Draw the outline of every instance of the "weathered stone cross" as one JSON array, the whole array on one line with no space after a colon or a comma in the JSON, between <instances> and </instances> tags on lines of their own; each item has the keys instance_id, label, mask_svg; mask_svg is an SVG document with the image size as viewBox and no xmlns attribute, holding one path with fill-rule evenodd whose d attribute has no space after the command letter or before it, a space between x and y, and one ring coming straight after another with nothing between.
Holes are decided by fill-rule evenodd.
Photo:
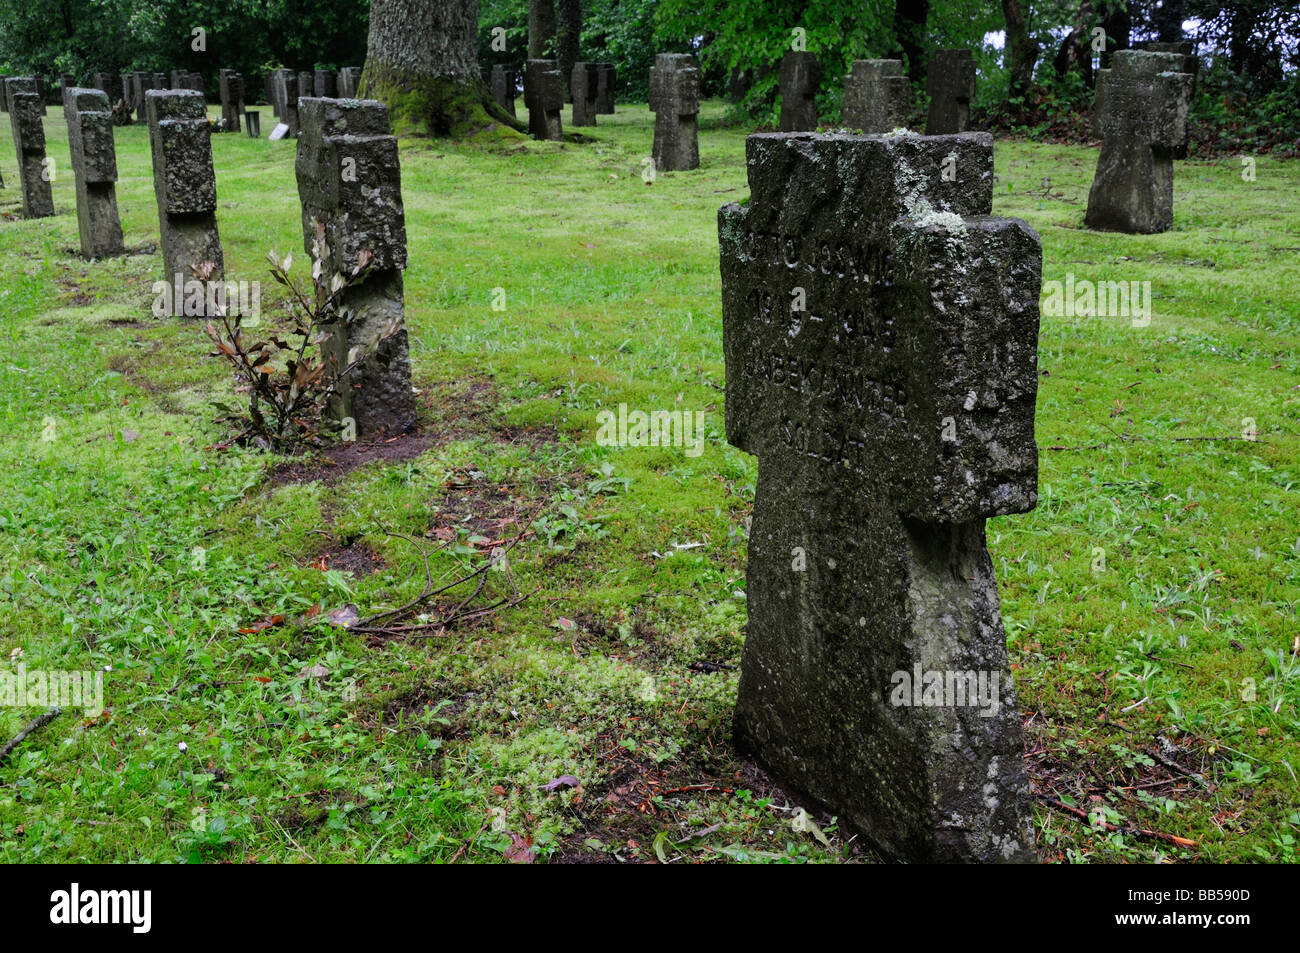
<instances>
[{"instance_id":1,"label":"weathered stone cross","mask_svg":"<svg viewBox=\"0 0 1300 953\"><path fill-rule=\"evenodd\" d=\"M32 77L9 77L4 82L3 93L10 116L11 130L16 151L21 192L23 218L51 217L55 212L52 198L51 181L54 177L54 168L46 154L46 141L42 119L43 109L36 79Z\"/></svg>"},{"instance_id":2,"label":"weathered stone cross","mask_svg":"<svg viewBox=\"0 0 1300 953\"><path fill-rule=\"evenodd\" d=\"M368 261L362 280L341 290L337 304L338 321L330 328L332 337L322 346L336 373L354 363L358 364L331 403L331 413L347 427L350 417L357 436L403 433L415 422L415 406L411 383L408 336L404 321L403 271L407 262L406 235L397 139L393 136L387 106L374 100L303 98L297 101L302 121L295 166L302 211L304 246L313 258L322 259L325 274L348 276Z\"/></svg>"},{"instance_id":3,"label":"weathered stone cross","mask_svg":"<svg viewBox=\"0 0 1300 953\"><path fill-rule=\"evenodd\" d=\"M1186 61L1184 55L1125 50L1114 53L1111 68L1098 73L1094 110L1096 129L1104 140L1089 197L1085 223L1089 228L1130 233L1154 233L1168 230L1173 222L1173 154L1187 138L1187 119L1195 77L1183 71Z\"/></svg>"},{"instance_id":4,"label":"weathered stone cross","mask_svg":"<svg viewBox=\"0 0 1300 953\"><path fill-rule=\"evenodd\" d=\"M661 171L683 171L699 168L698 119L700 92L700 72L694 57L688 54L657 54L650 72L649 107L656 115L652 154L655 167Z\"/></svg>"},{"instance_id":5,"label":"weathered stone cross","mask_svg":"<svg viewBox=\"0 0 1300 953\"><path fill-rule=\"evenodd\" d=\"M197 272L210 265L204 286L223 280L224 260L216 219L216 189L211 142L204 97L199 91L150 89L145 92L145 109L148 120L165 280L173 285L173 291L199 279ZM211 316L210 295L205 286L203 307L199 315L186 311L187 316Z\"/></svg>"},{"instance_id":6,"label":"weathered stone cross","mask_svg":"<svg viewBox=\"0 0 1300 953\"><path fill-rule=\"evenodd\" d=\"M971 49L940 49L936 50L927 73L927 90L930 100L926 129L928 135L954 134L966 131L969 119L969 108L975 92L976 70Z\"/></svg>"},{"instance_id":7,"label":"weathered stone cross","mask_svg":"<svg viewBox=\"0 0 1300 953\"><path fill-rule=\"evenodd\" d=\"M747 139L750 203L719 210L728 441L760 458L750 538L747 595L749 618L735 722L738 743L789 783L828 805L888 857L933 861L1031 860L1035 858L1019 718L1011 685L993 567L985 545L985 518L1030 510L1036 503L1037 461L1034 427L1041 250L1037 234L1022 220L992 217L992 138L985 133L939 137L762 134Z\"/></svg>"},{"instance_id":8,"label":"weathered stone cross","mask_svg":"<svg viewBox=\"0 0 1300 953\"><path fill-rule=\"evenodd\" d=\"M782 101L779 119L779 130L786 132L816 130L818 121L816 99L821 79L821 70L815 54L804 51L789 51L784 55L779 72L779 87Z\"/></svg>"},{"instance_id":9,"label":"weathered stone cross","mask_svg":"<svg viewBox=\"0 0 1300 953\"><path fill-rule=\"evenodd\" d=\"M64 96L71 158L76 184L78 222L82 255L89 259L124 254L123 237L115 194L117 171L111 107L108 95L99 89L70 87Z\"/></svg>"},{"instance_id":10,"label":"weathered stone cross","mask_svg":"<svg viewBox=\"0 0 1300 953\"><path fill-rule=\"evenodd\" d=\"M524 83L525 103L529 111L529 132L538 140L562 140L562 123L561 114L564 101L562 77L557 60L529 59L526 65Z\"/></svg>"}]
</instances>

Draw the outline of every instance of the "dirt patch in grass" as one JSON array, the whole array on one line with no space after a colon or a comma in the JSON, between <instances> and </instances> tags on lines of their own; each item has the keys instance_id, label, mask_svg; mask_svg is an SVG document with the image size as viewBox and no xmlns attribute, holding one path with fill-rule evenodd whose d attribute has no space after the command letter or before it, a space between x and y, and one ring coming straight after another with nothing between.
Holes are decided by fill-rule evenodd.
<instances>
[{"instance_id":1,"label":"dirt patch in grass","mask_svg":"<svg viewBox=\"0 0 1300 953\"><path fill-rule=\"evenodd\" d=\"M443 495L431 504L432 515L426 535L443 542L453 541L459 533L483 537L492 542L498 543L513 536L536 507L535 503L521 495L519 485L490 482L481 479L482 475L468 468L458 467L451 470L451 478L443 486Z\"/></svg>"},{"instance_id":2,"label":"dirt patch in grass","mask_svg":"<svg viewBox=\"0 0 1300 953\"><path fill-rule=\"evenodd\" d=\"M364 576L384 568L386 564L381 554L368 543L362 540L358 540L339 547L328 548L320 553L317 558L322 566L327 569L333 569L351 573L355 576Z\"/></svg>"},{"instance_id":3,"label":"dirt patch in grass","mask_svg":"<svg viewBox=\"0 0 1300 953\"><path fill-rule=\"evenodd\" d=\"M429 417L438 421L439 442L452 442L488 432L492 429L492 419L501 398L494 382L488 378L472 378L464 381L440 381L423 387L420 403Z\"/></svg>"},{"instance_id":4,"label":"dirt patch in grass","mask_svg":"<svg viewBox=\"0 0 1300 953\"><path fill-rule=\"evenodd\" d=\"M180 402L175 399L167 388L156 383L140 371L137 361L129 355L119 354L108 358L108 369L121 374L128 382L148 395L163 412L176 415L187 413ZM152 351L156 351L162 345L158 342L153 342Z\"/></svg>"},{"instance_id":5,"label":"dirt patch in grass","mask_svg":"<svg viewBox=\"0 0 1300 953\"><path fill-rule=\"evenodd\" d=\"M449 740L466 737L470 720L470 710L479 693L459 690L443 682L433 682L405 690L377 704L358 716L358 723L370 731L382 726L392 728L402 726L407 730Z\"/></svg>"},{"instance_id":6,"label":"dirt patch in grass","mask_svg":"<svg viewBox=\"0 0 1300 953\"><path fill-rule=\"evenodd\" d=\"M658 832L689 819L683 811L690 802L709 797L729 797L739 790L750 790L755 800L769 799L774 805L800 806L822 828L830 826L833 818L823 807L779 785L759 764L748 758L735 761L724 773L682 760L658 764L651 759L628 752L618 740L602 735L600 761L611 773L583 791L584 797L574 805L578 827L550 857L549 863L569 864L658 862L652 843ZM686 823L680 836L671 838L670 855L680 854L675 845L680 841L703 845L715 838L718 845L734 843L741 833L733 830L721 832L700 826L696 831ZM724 855L692 850L681 861L724 859ZM865 854L855 842L848 850L851 857ZM853 836L841 825L840 835ZM776 820L762 827L772 827L781 822ZM760 849L770 849L772 844L765 842ZM587 843L598 840L603 847Z\"/></svg>"},{"instance_id":7,"label":"dirt patch in grass","mask_svg":"<svg viewBox=\"0 0 1300 953\"><path fill-rule=\"evenodd\" d=\"M69 277L61 277L56 280L60 293L57 300L59 305L66 307L85 307L94 303L94 298L85 292L81 285ZM84 270L82 276L87 275Z\"/></svg>"},{"instance_id":8,"label":"dirt patch in grass","mask_svg":"<svg viewBox=\"0 0 1300 953\"><path fill-rule=\"evenodd\" d=\"M502 399L495 383L489 378L479 377L458 381L440 381L424 388L422 403L429 417L438 421L438 442L443 443L480 437L490 438L497 443L511 445L542 446L556 442L557 431L548 425L528 427L515 427L500 423L497 418Z\"/></svg>"},{"instance_id":9,"label":"dirt patch in grass","mask_svg":"<svg viewBox=\"0 0 1300 953\"><path fill-rule=\"evenodd\" d=\"M372 440L361 440L345 443L316 452L308 459L281 464L272 469L268 475L268 485L278 486L319 481L328 485L336 482L358 468L376 461L394 463L414 459L427 450L434 442L434 435L418 428L405 434Z\"/></svg>"}]
</instances>

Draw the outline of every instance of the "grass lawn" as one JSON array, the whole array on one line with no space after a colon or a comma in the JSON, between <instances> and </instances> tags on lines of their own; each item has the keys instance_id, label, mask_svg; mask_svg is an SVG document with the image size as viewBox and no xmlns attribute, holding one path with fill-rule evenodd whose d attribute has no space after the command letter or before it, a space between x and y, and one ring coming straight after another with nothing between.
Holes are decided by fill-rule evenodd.
<instances>
[{"instance_id":1,"label":"grass lawn","mask_svg":"<svg viewBox=\"0 0 1300 953\"><path fill-rule=\"evenodd\" d=\"M405 300L421 417L419 433L384 446L295 462L217 445L225 436L210 402L238 400L195 320L153 318L151 283L162 277L148 141L143 126L117 129L119 205L131 257L80 261L65 125L56 106L46 120L58 217L22 222L12 149L0 155L7 186L0 199L0 649L9 668L103 672L103 712L68 711L31 735L0 765L0 861L133 861L872 860L870 853L822 812L805 815L788 793L731 749L730 721L745 623L745 531L756 480L755 460L725 444L716 208L746 196L743 131L714 103L701 113L701 169L641 180L654 118L644 106L621 106L581 143L528 143L510 155L437 141L404 140L401 155L409 250ZM999 141L994 213L1024 217L1042 234L1045 280L1150 281L1152 319L1044 316L1039 351L1040 504L1032 514L990 521L989 535L1022 710L1042 858L1075 862L1294 861L1300 817L1300 623L1300 163L1260 158L1251 183L1238 162L1176 163L1174 230L1156 237L1093 233L1081 227L1097 150ZM292 251L306 273L291 143L219 134L213 140L227 278L262 282L264 321L282 314L281 289L266 277L266 251ZM331 624L328 614L351 604L364 616L415 599L427 579L450 581L525 529L509 572L527 601L428 638L376 638ZM597 446L596 413L619 406L705 411L704 453ZM0 708L0 743L13 737L41 708ZM506 574L492 571L477 606L511 592ZM468 585L446 595L445 610L473 595ZM581 786L543 787L566 774Z\"/></svg>"}]
</instances>

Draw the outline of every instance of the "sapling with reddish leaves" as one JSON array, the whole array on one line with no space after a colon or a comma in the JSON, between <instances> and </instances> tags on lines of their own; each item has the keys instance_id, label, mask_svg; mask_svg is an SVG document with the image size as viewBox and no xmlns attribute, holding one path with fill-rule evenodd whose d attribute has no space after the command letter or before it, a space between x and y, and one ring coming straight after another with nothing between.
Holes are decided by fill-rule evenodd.
<instances>
[{"instance_id":1,"label":"sapling with reddish leaves","mask_svg":"<svg viewBox=\"0 0 1300 953\"><path fill-rule=\"evenodd\" d=\"M215 402L225 421L234 423L240 431L221 445L241 444L288 455L330 443L343 427L329 414L330 399L393 329L387 329L366 348L353 349L343 365L325 344L336 334L346 334L351 314L339 306L340 296L350 287L363 281L372 255L364 249L350 274L326 272L328 256L323 226L318 226L313 246L312 288L310 295L290 274L294 256L290 253L281 258L274 250L267 254L272 278L287 289L288 324L259 334L243 324L244 314L222 307L204 329L217 347L211 355L225 358L234 368L237 393L248 395L246 410ZM204 265L194 268L196 277L203 278Z\"/></svg>"}]
</instances>

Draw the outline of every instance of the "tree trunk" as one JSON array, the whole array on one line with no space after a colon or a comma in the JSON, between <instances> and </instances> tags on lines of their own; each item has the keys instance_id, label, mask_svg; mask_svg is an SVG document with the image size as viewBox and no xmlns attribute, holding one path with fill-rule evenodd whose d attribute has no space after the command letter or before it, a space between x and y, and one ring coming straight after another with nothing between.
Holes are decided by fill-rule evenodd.
<instances>
[{"instance_id":1,"label":"tree trunk","mask_svg":"<svg viewBox=\"0 0 1300 953\"><path fill-rule=\"evenodd\" d=\"M378 99L387 103L396 133L414 132L462 138L486 133L512 139L526 128L494 103L480 74L477 59L478 0L372 0L367 55L359 92L366 98Z\"/></svg>"},{"instance_id":2,"label":"tree trunk","mask_svg":"<svg viewBox=\"0 0 1300 953\"><path fill-rule=\"evenodd\" d=\"M1105 47L1100 55L1099 62L1102 69L1110 68L1112 54L1117 51L1130 48L1131 40L1132 20L1126 0L1107 0L1102 6L1103 16L1101 25L1106 35Z\"/></svg>"},{"instance_id":3,"label":"tree trunk","mask_svg":"<svg viewBox=\"0 0 1300 953\"><path fill-rule=\"evenodd\" d=\"M1007 65L1010 75L1009 96L1013 99L1027 94L1033 83L1033 72L1039 53L1038 46L1029 34L1027 24L1021 10L1019 0L1002 0L1006 32L1005 40Z\"/></svg>"},{"instance_id":4,"label":"tree trunk","mask_svg":"<svg viewBox=\"0 0 1300 953\"><path fill-rule=\"evenodd\" d=\"M582 24L582 9L581 0L556 0L557 19L556 36L556 56L558 60L564 84L566 101L572 102L571 81L573 67L579 57L579 46Z\"/></svg>"},{"instance_id":5,"label":"tree trunk","mask_svg":"<svg viewBox=\"0 0 1300 953\"><path fill-rule=\"evenodd\" d=\"M1092 65L1091 28L1095 15L1091 0L1083 0L1074 27L1063 41L1053 61L1053 68L1058 77L1063 77L1074 70L1079 69L1087 86L1092 87Z\"/></svg>"},{"instance_id":6,"label":"tree trunk","mask_svg":"<svg viewBox=\"0 0 1300 953\"><path fill-rule=\"evenodd\" d=\"M905 59L904 72L913 84L925 85L927 63L923 42L926 37L926 28L928 16L928 0L897 0L894 19L894 32L899 54Z\"/></svg>"},{"instance_id":7,"label":"tree trunk","mask_svg":"<svg viewBox=\"0 0 1300 953\"><path fill-rule=\"evenodd\" d=\"M547 52L556 34L556 19L555 0L529 0L528 38L528 58L533 59L547 58Z\"/></svg>"}]
</instances>

